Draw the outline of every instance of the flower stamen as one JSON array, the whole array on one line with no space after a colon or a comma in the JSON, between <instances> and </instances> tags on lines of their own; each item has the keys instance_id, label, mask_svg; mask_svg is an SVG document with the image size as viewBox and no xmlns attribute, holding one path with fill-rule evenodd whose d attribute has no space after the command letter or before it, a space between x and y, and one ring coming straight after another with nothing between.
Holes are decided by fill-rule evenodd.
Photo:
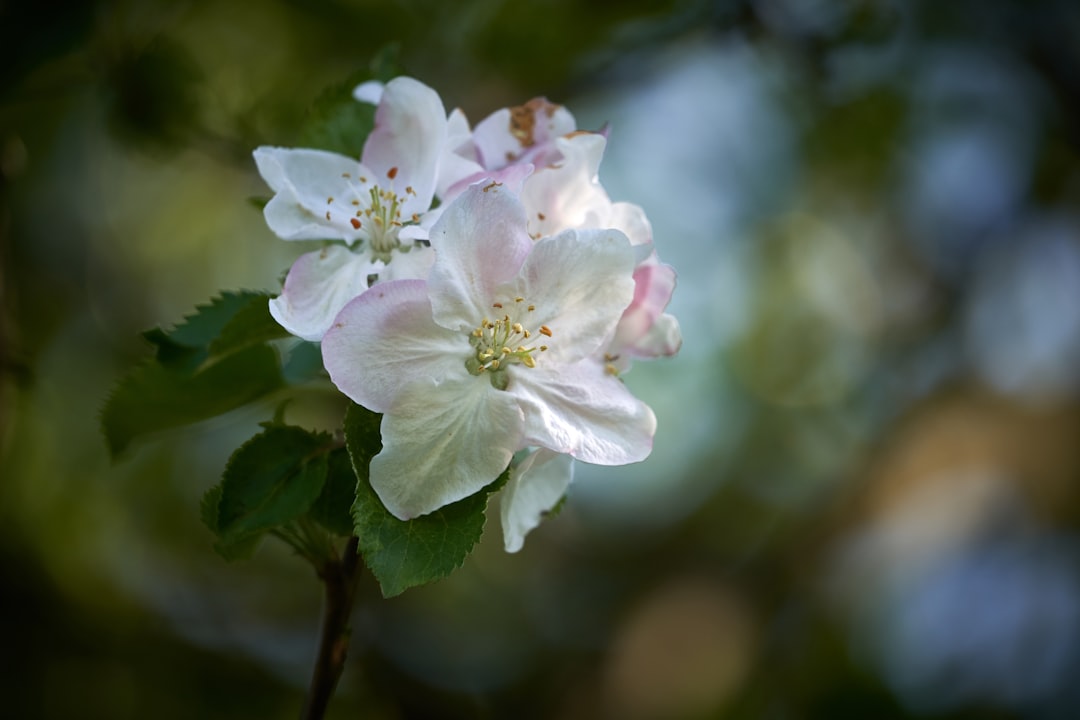
<instances>
[{"instance_id":1,"label":"flower stamen","mask_svg":"<svg viewBox=\"0 0 1080 720\"><path fill-rule=\"evenodd\" d=\"M533 333L516 316L524 306L525 298L516 297L513 304L515 317L508 313L497 319L482 318L480 325L469 333L469 342L475 349L475 353L466 360L466 367L472 375L488 374L493 385L499 389L506 389L510 379L505 370L511 365L519 364L529 368L536 368L534 353L547 351L547 345L537 347L527 344ZM537 331L550 338L551 329L542 325ZM503 302L495 302L491 306L499 310L504 307ZM527 305L528 312L535 310L535 305Z\"/></svg>"}]
</instances>

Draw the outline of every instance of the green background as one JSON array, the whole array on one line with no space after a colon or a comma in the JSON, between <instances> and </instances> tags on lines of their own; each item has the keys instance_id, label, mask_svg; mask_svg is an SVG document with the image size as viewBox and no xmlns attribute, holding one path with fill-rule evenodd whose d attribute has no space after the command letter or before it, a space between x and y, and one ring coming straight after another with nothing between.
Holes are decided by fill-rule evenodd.
<instances>
[{"instance_id":1,"label":"green background","mask_svg":"<svg viewBox=\"0 0 1080 720\"><path fill-rule=\"evenodd\" d=\"M643 205L653 223L658 253L681 273L673 305L686 341L680 357L636 365L625 381L655 408L660 423L653 457L634 468L581 468L564 509L530 535L520 554L503 554L495 517L477 551L453 577L384 601L369 574L361 577L350 658L331 718L1068 718L1080 701L1080 497L1080 107L1080 7L1071 2L824 0L417 2L166 2L0 3L0 633L0 715L16 718L290 718L298 713L316 642L320 597L313 571L281 545L266 542L251 561L225 564L199 520L199 497L219 480L229 454L274 413L269 402L137 442L112 464L98 427L101 408L114 381L151 351L138 332L175 322L224 288L273 291L301 247L276 240L249 199L268 195L250 156L256 145L302 146L315 99L394 45L400 65L478 123L490 111L540 95L568 106L584 129L611 125L601 178L613 198ZM321 430L340 424L345 404L330 393L310 393L288 408L289 422Z\"/></svg>"}]
</instances>

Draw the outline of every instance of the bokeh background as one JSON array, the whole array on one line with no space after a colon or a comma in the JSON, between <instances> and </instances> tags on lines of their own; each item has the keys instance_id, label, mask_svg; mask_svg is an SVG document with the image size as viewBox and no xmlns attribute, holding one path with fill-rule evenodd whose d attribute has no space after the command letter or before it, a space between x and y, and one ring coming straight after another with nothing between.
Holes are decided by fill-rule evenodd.
<instances>
[{"instance_id":1,"label":"bokeh background","mask_svg":"<svg viewBox=\"0 0 1080 720\"><path fill-rule=\"evenodd\" d=\"M1080 699L1080 5L1070 0L665 0L192 2L0 2L0 714L14 718L291 718L297 714L311 668L321 589L308 565L268 541L252 561L226 565L198 520L198 499L217 479L230 452L273 412L269 403L147 440L112 464L96 423L112 382L149 352L137 332L174 322L220 289L275 289L299 248L275 239L248 198L267 194L250 157L257 144L295 146L314 99L396 43L400 65L477 121L493 110L542 94L569 107L583 128L611 127L601 178L613 198L642 204L652 220L659 254L681 273L673 304L686 340L678 358L636 365L625 381L654 407L661 423L652 458L633 468L580 468L568 503L511 557L502 552L496 518L476 552L452 578L384 602L370 576L361 580L350 659L331 718L1075 718ZM326 393L292 406L290 420L319 427L337 423L342 405Z\"/></svg>"}]
</instances>

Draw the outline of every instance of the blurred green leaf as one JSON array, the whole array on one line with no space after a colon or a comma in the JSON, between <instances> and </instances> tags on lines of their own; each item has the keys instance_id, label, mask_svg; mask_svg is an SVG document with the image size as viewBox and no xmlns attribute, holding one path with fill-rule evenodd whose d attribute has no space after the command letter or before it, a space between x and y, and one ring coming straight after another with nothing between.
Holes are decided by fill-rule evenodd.
<instances>
[{"instance_id":1,"label":"blurred green leaf","mask_svg":"<svg viewBox=\"0 0 1080 720\"><path fill-rule=\"evenodd\" d=\"M111 454L115 457L137 437L156 431L179 426L210 418L230 411L284 386L277 353L274 348L264 345L255 345L212 362L193 373L163 366L152 360L134 369L118 383L106 402L101 418L102 426Z\"/></svg>"},{"instance_id":2,"label":"blurred green leaf","mask_svg":"<svg viewBox=\"0 0 1080 720\"><path fill-rule=\"evenodd\" d=\"M222 293L171 330L154 329L142 335L157 348L155 358L132 371L118 383L103 409L102 424L111 452L115 456L139 435L206 419L236 408L284 386L285 380L277 351L264 343L289 336L268 312L269 294L244 291Z\"/></svg>"},{"instance_id":3,"label":"blurred green leaf","mask_svg":"<svg viewBox=\"0 0 1080 720\"><path fill-rule=\"evenodd\" d=\"M110 53L101 73L109 128L118 139L129 142L143 150L175 152L181 150L202 128L199 90L205 75L194 57L184 46L159 34L148 43L134 43L121 47Z\"/></svg>"},{"instance_id":4,"label":"blurred green leaf","mask_svg":"<svg viewBox=\"0 0 1080 720\"><path fill-rule=\"evenodd\" d=\"M351 509L355 501L357 481L347 449L342 448L332 451L329 457L327 477L321 493L308 513L313 519L335 534L348 537L353 534L353 524Z\"/></svg>"},{"instance_id":5,"label":"blurred green leaf","mask_svg":"<svg viewBox=\"0 0 1080 720\"><path fill-rule=\"evenodd\" d=\"M352 75L346 80L323 91L316 99L301 131L300 145L338 153L359 159L366 139L374 126L375 106L354 100L352 90L361 83L372 79L370 71L362 71Z\"/></svg>"},{"instance_id":6,"label":"blurred green leaf","mask_svg":"<svg viewBox=\"0 0 1080 720\"><path fill-rule=\"evenodd\" d=\"M428 583L445 577L461 566L482 535L489 494L504 484L508 476L506 471L494 482L482 491L430 514L406 521L399 520L387 511L369 483L370 459L381 450L380 426L381 416L355 404L351 404L345 418L346 443L357 478L356 499L352 512L361 555L380 585L384 597L392 597L411 587Z\"/></svg>"},{"instance_id":7,"label":"blurred green leaf","mask_svg":"<svg viewBox=\"0 0 1080 720\"><path fill-rule=\"evenodd\" d=\"M356 100L352 95L354 88L364 82L375 80L385 83L400 74L399 47L395 44L389 44L376 53L369 64L369 68L352 74L342 82L326 89L315 100L301 132L301 145L339 153L356 158L360 157L367 137L374 127L375 106Z\"/></svg>"},{"instance_id":8,"label":"blurred green leaf","mask_svg":"<svg viewBox=\"0 0 1080 720\"><path fill-rule=\"evenodd\" d=\"M324 433L313 433L297 427L286 426L271 428L253 437L232 454L223 476L216 520L217 530L224 544L233 544L242 539L287 523L306 513L321 493L327 477L328 452L332 444L331 436Z\"/></svg>"}]
</instances>

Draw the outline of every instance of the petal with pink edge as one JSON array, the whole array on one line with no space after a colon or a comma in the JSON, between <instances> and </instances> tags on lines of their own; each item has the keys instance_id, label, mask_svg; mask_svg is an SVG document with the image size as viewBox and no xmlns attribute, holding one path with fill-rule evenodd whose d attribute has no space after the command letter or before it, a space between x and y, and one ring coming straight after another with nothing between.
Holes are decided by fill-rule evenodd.
<instances>
[{"instance_id":1,"label":"petal with pink edge","mask_svg":"<svg viewBox=\"0 0 1080 720\"><path fill-rule=\"evenodd\" d=\"M352 400L376 412L388 412L405 386L416 378L424 378L437 383L455 375L466 375L465 362L471 352L467 338L433 324L425 281L419 280L399 280L375 285L345 306L323 338L322 349L324 364L334 384Z\"/></svg>"},{"instance_id":2,"label":"petal with pink edge","mask_svg":"<svg viewBox=\"0 0 1080 720\"><path fill-rule=\"evenodd\" d=\"M525 232L524 211L516 196L499 186L472 186L448 206L430 233L430 241L437 257L428 278L435 322L449 329L469 331L478 326L481 320L492 313L491 304L496 301L496 288L515 276L534 244Z\"/></svg>"},{"instance_id":3,"label":"petal with pink edge","mask_svg":"<svg viewBox=\"0 0 1080 720\"><path fill-rule=\"evenodd\" d=\"M270 300L270 313L280 325L293 334L306 340L319 342L340 310L350 301L368 288L368 276L379 272L382 266L339 245L334 245L303 255L295 261L286 278L281 296Z\"/></svg>"}]
</instances>

